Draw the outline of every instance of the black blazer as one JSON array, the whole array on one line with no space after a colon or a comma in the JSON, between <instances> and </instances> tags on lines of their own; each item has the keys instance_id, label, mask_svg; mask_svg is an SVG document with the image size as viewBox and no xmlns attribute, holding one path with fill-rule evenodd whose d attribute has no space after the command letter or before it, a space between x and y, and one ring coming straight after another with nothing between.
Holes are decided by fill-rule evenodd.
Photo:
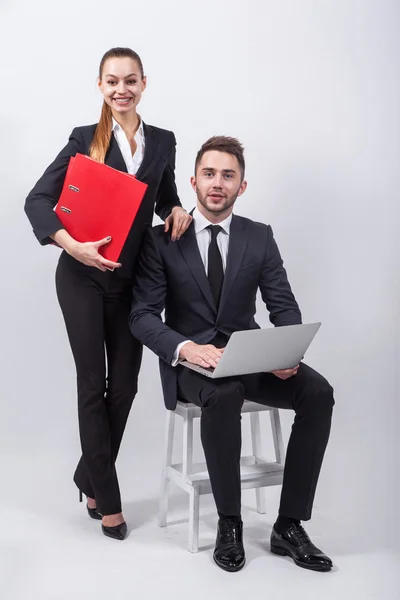
<instances>
[{"instance_id":1,"label":"black blazer","mask_svg":"<svg viewBox=\"0 0 400 600\"><path fill-rule=\"evenodd\" d=\"M218 311L215 305L198 247L193 222L179 241L172 243L160 226L147 230L135 275L131 312L129 320L132 334L160 357L160 368L166 408L174 410L177 399L177 370L171 364L177 344L188 339L200 344L208 344L219 331L229 337L234 331L260 328L255 320L257 292L258 288L270 314L270 321L276 326L301 324L301 313L290 287L280 254L270 226L234 215L231 224L227 263ZM165 324L161 318L161 314L165 307Z\"/></svg>"},{"instance_id":2,"label":"black blazer","mask_svg":"<svg viewBox=\"0 0 400 600\"><path fill-rule=\"evenodd\" d=\"M145 149L143 161L136 175L138 179L148 184L146 193L119 259L123 266L116 271L123 277L131 277L141 242L143 233L152 223L154 210L159 217L165 220L174 206L181 206L175 183L175 152L176 140L172 132L143 123L145 139ZM25 204L25 211L31 223L34 232L40 243L44 245L53 242L49 236L63 227L53 210L61 193L70 157L78 153L89 155L89 150L97 124L87 126L77 127L72 131L68 143L46 170L27 197ZM106 164L121 171L127 171L125 162L113 133L105 160Z\"/></svg>"}]
</instances>

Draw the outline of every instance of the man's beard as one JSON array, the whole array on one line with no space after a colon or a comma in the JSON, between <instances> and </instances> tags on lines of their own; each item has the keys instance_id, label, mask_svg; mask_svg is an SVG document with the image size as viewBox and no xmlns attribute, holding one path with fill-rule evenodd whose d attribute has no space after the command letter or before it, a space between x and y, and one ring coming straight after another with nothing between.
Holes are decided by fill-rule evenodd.
<instances>
[{"instance_id":1,"label":"man's beard","mask_svg":"<svg viewBox=\"0 0 400 600\"><path fill-rule=\"evenodd\" d=\"M208 194L204 197L197 193L198 200L203 207L208 211L214 214L219 214L224 212L228 209L235 203L239 193L234 194L234 195L229 197L225 197L223 205L218 207L214 205L209 206L207 202Z\"/></svg>"}]
</instances>

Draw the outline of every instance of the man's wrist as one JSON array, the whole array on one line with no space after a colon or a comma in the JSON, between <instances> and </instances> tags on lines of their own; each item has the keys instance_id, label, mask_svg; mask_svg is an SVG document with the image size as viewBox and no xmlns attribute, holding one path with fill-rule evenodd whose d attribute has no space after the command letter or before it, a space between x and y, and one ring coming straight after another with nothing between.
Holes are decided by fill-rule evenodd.
<instances>
[{"instance_id":1,"label":"man's wrist","mask_svg":"<svg viewBox=\"0 0 400 600\"><path fill-rule=\"evenodd\" d=\"M190 343L190 340L186 340L182 342L176 347L176 348L172 358L171 365L172 367L176 367L182 358L180 354L181 347L182 349L186 344Z\"/></svg>"},{"instance_id":2,"label":"man's wrist","mask_svg":"<svg viewBox=\"0 0 400 600\"><path fill-rule=\"evenodd\" d=\"M185 353L186 355L185 348L186 350L189 349L191 347L196 346L196 343L192 342L193 341L189 341L185 343L184 343L180 349L179 352L179 359L186 359Z\"/></svg>"}]
</instances>

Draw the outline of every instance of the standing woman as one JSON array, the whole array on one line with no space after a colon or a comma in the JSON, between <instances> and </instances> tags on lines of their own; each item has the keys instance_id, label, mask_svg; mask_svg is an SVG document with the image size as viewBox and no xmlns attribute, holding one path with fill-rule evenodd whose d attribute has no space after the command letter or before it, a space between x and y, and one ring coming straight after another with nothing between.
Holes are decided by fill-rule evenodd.
<instances>
[{"instance_id":1,"label":"standing woman","mask_svg":"<svg viewBox=\"0 0 400 600\"><path fill-rule=\"evenodd\" d=\"M190 224L191 218L181 206L175 183L175 137L172 132L144 124L136 110L146 83L141 58L130 48L115 48L108 51L101 59L98 82L104 101L99 124L74 128L67 144L44 173L26 199L25 210L37 238L42 245L55 243L63 248L56 272L56 288L77 370L78 410L82 456L75 471L74 480L80 492L87 496L87 508L90 516L101 520L104 535L121 540L125 538L127 529L122 513L120 493L115 463L132 402L137 391L137 382L142 356L142 346L129 332L128 321L135 262L144 230L151 225L154 212L165 221L165 231L169 231L173 242L178 239ZM102 257L98 249L110 241L109 237L96 241L78 242L67 233L53 210L60 196L70 158L78 152L121 171L128 172L149 185L118 262L114 263Z\"/></svg>"}]
</instances>

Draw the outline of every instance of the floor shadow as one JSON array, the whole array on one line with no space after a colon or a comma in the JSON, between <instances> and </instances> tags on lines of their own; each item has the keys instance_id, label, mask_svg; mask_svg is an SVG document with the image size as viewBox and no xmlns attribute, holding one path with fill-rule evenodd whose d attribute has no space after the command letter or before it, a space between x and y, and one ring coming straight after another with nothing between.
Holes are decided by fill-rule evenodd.
<instances>
[{"instance_id":1,"label":"floor shadow","mask_svg":"<svg viewBox=\"0 0 400 600\"><path fill-rule=\"evenodd\" d=\"M149 498L124 502L123 512L126 519L139 526L153 521L157 525L157 520L159 508L159 499L156 497ZM188 521L188 496L186 495L171 495L168 504L168 525L174 525L184 523ZM179 511L183 516L176 519L174 516Z\"/></svg>"}]
</instances>

